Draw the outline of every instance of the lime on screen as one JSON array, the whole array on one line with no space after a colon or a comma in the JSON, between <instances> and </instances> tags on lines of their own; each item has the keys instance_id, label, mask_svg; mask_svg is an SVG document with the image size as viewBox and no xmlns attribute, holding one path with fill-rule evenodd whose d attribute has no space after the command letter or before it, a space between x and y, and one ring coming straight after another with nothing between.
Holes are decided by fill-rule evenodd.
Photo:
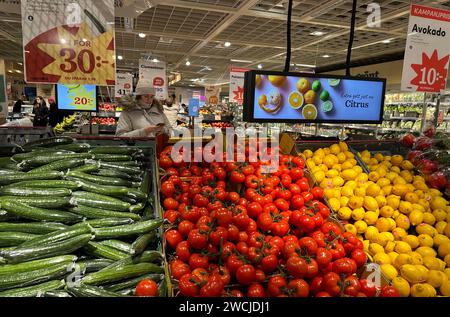
<instances>
[{"instance_id":1,"label":"lime on screen","mask_svg":"<svg viewBox=\"0 0 450 317\"><path fill-rule=\"evenodd\" d=\"M339 85L340 83L340 79L337 79L331 78L327 80L329 81L328 82L330 86L335 87Z\"/></svg>"},{"instance_id":2,"label":"lime on screen","mask_svg":"<svg viewBox=\"0 0 450 317\"><path fill-rule=\"evenodd\" d=\"M321 110L324 112L328 112L332 110L333 108L333 103L330 101L325 101L321 106Z\"/></svg>"}]
</instances>

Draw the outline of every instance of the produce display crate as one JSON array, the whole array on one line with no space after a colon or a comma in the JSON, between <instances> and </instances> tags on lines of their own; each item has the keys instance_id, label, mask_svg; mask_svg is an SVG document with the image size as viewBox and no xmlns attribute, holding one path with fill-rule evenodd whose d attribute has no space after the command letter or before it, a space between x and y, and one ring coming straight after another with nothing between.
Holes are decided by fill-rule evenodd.
<instances>
[{"instance_id":1,"label":"produce display crate","mask_svg":"<svg viewBox=\"0 0 450 317\"><path fill-rule=\"evenodd\" d=\"M54 135L53 131L51 127L7 127L0 127L0 145L3 146L14 145L12 146L22 145L28 142L50 137Z\"/></svg>"}]
</instances>

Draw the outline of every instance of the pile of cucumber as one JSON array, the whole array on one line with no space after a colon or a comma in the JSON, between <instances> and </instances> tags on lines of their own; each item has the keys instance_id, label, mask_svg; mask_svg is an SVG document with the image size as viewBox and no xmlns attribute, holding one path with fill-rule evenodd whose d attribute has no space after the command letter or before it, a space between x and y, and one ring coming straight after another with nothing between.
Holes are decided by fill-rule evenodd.
<instances>
[{"instance_id":1,"label":"pile of cucumber","mask_svg":"<svg viewBox=\"0 0 450 317\"><path fill-rule=\"evenodd\" d=\"M29 297L39 296L58 297L87 296L133 296L136 285L143 279L151 279L159 284L159 296L166 296L163 255L160 251L160 227L164 221L155 218L151 197L149 197L150 177L143 152L135 147L115 146L92 147L88 144L77 143L70 137L58 137L29 142L23 146L23 152L0 158L0 296Z\"/></svg>"}]
</instances>

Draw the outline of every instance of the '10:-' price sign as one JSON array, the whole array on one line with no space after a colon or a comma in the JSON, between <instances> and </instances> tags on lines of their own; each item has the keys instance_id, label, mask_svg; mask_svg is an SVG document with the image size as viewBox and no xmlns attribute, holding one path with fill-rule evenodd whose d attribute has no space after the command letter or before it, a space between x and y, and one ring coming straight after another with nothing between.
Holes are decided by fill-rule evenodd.
<instances>
[{"instance_id":1,"label":"'10:-' price sign","mask_svg":"<svg viewBox=\"0 0 450 317\"><path fill-rule=\"evenodd\" d=\"M402 90L409 91L436 92L442 92L445 90L448 73L449 56L450 48L450 11L420 6L416 5L412 5L410 15L402 78Z\"/></svg>"}]
</instances>

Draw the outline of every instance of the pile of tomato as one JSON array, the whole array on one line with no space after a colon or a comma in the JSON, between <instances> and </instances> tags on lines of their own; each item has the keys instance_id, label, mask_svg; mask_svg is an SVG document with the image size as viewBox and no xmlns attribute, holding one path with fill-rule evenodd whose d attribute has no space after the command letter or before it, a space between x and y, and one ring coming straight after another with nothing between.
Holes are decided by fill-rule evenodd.
<instances>
[{"instance_id":1,"label":"pile of tomato","mask_svg":"<svg viewBox=\"0 0 450 317\"><path fill-rule=\"evenodd\" d=\"M304 161L300 156L280 155L279 168L268 174L261 173L262 162L232 162L192 163L172 161L171 155L172 147L167 147L159 154L159 165L165 172L161 186L162 204L164 208L164 216L170 224L165 233L168 248L172 255L169 261L171 274L181 295L186 297L203 296L211 297L220 296L274 297L293 296L301 297L314 296L318 297L339 296L398 296L398 292L391 286L379 287L357 277L356 272L366 264L367 257L363 250L363 243L352 233L344 232L337 222L330 220L330 210L323 202L323 190L319 187L310 187L308 179L304 175Z\"/></svg>"}]
</instances>

